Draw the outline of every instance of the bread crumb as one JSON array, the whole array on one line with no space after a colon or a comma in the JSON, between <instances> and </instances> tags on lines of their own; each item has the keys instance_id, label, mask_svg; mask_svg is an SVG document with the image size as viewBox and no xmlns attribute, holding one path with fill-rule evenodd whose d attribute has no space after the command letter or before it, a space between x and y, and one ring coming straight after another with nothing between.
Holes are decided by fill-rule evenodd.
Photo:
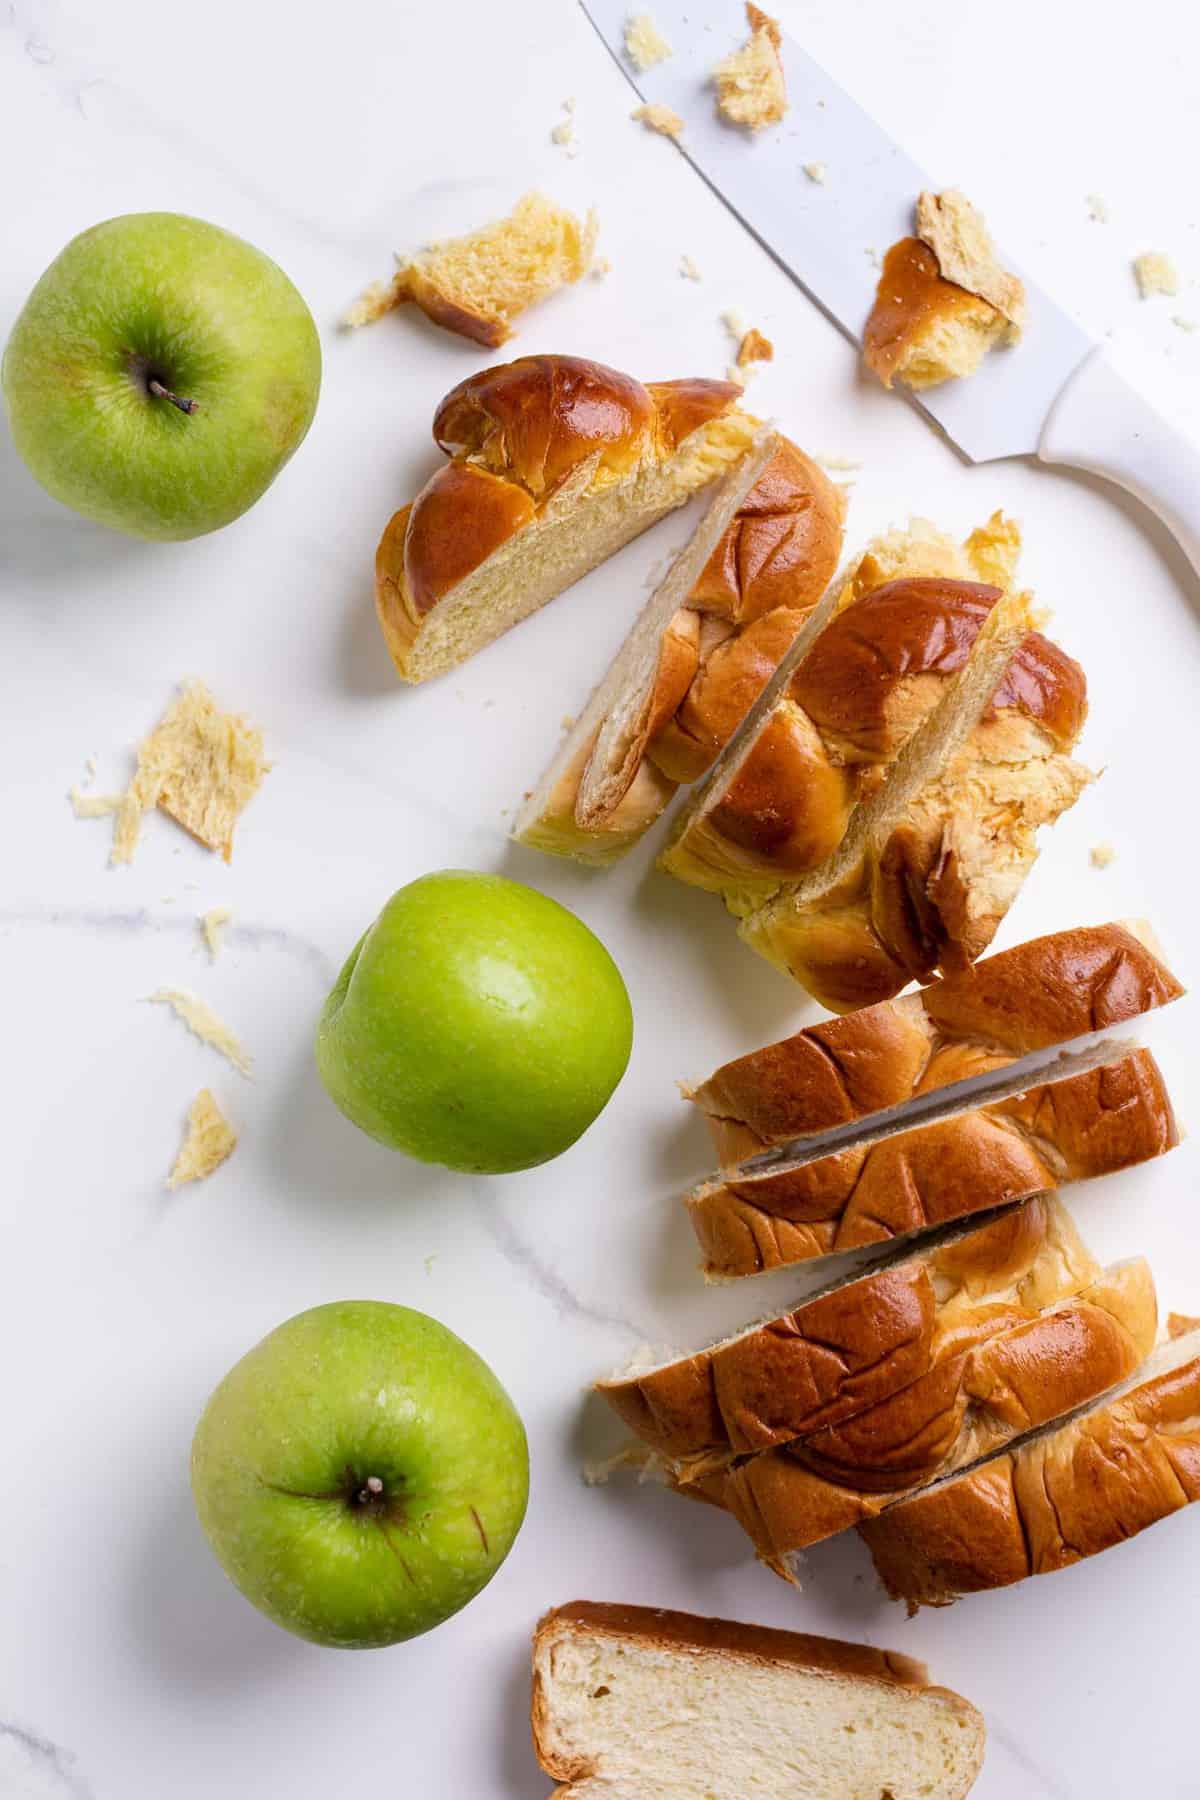
<instances>
[{"instance_id":1,"label":"bread crumb","mask_svg":"<svg viewBox=\"0 0 1200 1800\"><path fill-rule=\"evenodd\" d=\"M831 471L855 471L861 469L863 465L860 460L837 454L821 453L814 456L814 460L822 467Z\"/></svg>"},{"instance_id":2,"label":"bread crumb","mask_svg":"<svg viewBox=\"0 0 1200 1800\"><path fill-rule=\"evenodd\" d=\"M1101 843L1091 847L1089 854L1089 861L1091 866L1099 870L1107 869L1116 859L1117 851L1110 843Z\"/></svg>"},{"instance_id":3,"label":"bread crumb","mask_svg":"<svg viewBox=\"0 0 1200 1800\"><path fill-rule=\"evenodd\" d=\"M774 357L774 344L756 329L752 328L743 335L738 349L736 361L739 368L744 369L756 363L773 361Z\"/></svg>"},{"instance_id":4,"label":"bread crumb","mask_svg":"<svg viewBox=\"0 0 1200 1800\"><path fill-rule=\"evenodd\" d=\"M1197 320L1174 314L1172 322L1178 329L1186 333L1193 333L1200 329L1200 324Z\"/></svg>"},{"instance_id":5,"label":"bread crumb","mask_svg":"<svg viewBox=\"0 0 1200 1800\"><path fill-rule=\"evenodd\" d=\"M803 165L803 173L815 184L822 185L826 184L828 171L826 162L821 161L813 161Z\"/></svg>"},{"instance_id":6,"label":"bread crumb","mask_svg":"<svg viewBox=\"0 0 1200 1800\"><path fill-rule=\"evenodd\" d=\"M750 370L739 368L735 362L726 365L725 380L745 388Z\"/></svg>"},{"instance_id":7,"label":"bread crumb","mask_svg":"<svg viewBox=\"0 0 1200 1800\"><path fill-rule=\"evenodd\" d=\"M123 802L124 796L120 794L93 794L74 785L68 789L68 798L76 817L80 819L92 819L110 815L118 810Z\"/></svg>"},{"instance_id":8,"label":"bread crumb","mask_svg":"<svg viewBox=\"0 0 1200 1800\"><path fill-rule=\"evenodd\" d=\"M166 1183L168 1190L175 1190L185 1184L207 1178L231 1155L238 1142L237 1134L223 1114L212 1093L202 1088L189 1109L186 1135Z\"/></svg>"},{"instance_id":9,"label":"bread crumb","mask_svg":"<svg viewBox=\"0 0 1200 1800\"><path fill-rule=\"evenodd\" d=\"M1015 340L1025 320L1025 295L1022 281L1001 267L982 216L960 191L952 189L937 195L925 190L918 198L916 211L917 235L934 253L942 277L987 301L1011 324Z\"/></svg>"},{"instance_id":10,"label":"bread crumb","mask_svg":"<svg viewBox=\"0 0 1200 1800\"><path fill-rule=\"evenodd\" d=\"M1165 253L1147 252L1134 258L1132 266L1140 297L1144 299L1157 295L1175 296L1179 289L1179 276L1171 260Z\"/></svg>"},{"instance_id":11,"label":"bread crumb","mask_svg":"<svg viewBox=\"0 0 1200 1800\"><path fill-rule=\"evenodd\" d=\"M673 48L649 12L629 16L625 26L624 41L627 56L637 70L642 72L668 59L674 54Z\"/></svg>"},{"instance_id":12,"label":"bread crumb","mask_svg":"<svg viewBox=\"0 0 1200 1800\"><path fill-rule=\"evenodd\" d=\"M573 95L564 99L561 104L563 111L569 114L574 114L576 107L576 99Z\"/></svg>"},{"instance_id":13,"label":"bread crumb","mask_svg":"<svg viewBox=\"0 0 1200 1800\"><path fill-rule=\"evenodd\" d=\"M215 960L223 946L223 933L232 918L232 910L225 906L218 906L211 909L199 917L198 921L204 941L211 959Z\"/></svg>"},{"instance_id":14,"label":"bread crumb","mask_svg":"<svg viewBox=\"0 0 1200 1800\"><path fill-rule=\"evenodd\" d=\"M680 115L665 104L657 103L646 103L634 109L631 115L633 119L641 121L650 130L678 141L684 129L684 121Z\"/></svg>"},{"instance_id":15,"label":"bread crumb","mask_svg":"<svg viewBox=\"0 0 1200 1800\"><path fill-rule=\"evenodd\" d=\"M1167 1319L1167 1338L1172 1341L1193 1331L1200 1328L1200 1319L1193 1316L1170 1312Z\"/></svg>"},{"instance_id":16,"label":"bread crumb","mask_svg":"<svg viewBox=\"0 0 1200 1800\"><path fill-rule=\"evenodd\" d=\"M376 280L370 283L358 298L343 312L340 322L343 327L352 330L375 322L397 306L393 282Z\"/></svg>"},{"instance_id":17,"label":"bread crumb","mask_svg":"<svg viewBox=\"0 0 1200 1800\"><path fill-rule=\"evenodd\" d=\"M882 259L880 253L877 248L868 246L864 248L864 253L873 268L878 269L882 269Z\"/></svg>"},{"instance_id":18,"label":"bread crumb","mask_svg":"<svg viewBox=\"0 0 1200 1800\"><path fill-rule=\"evenodd\" d=\"M605 257L600 257L595 259L589 272L593 279L601 280L611 272L612 265L609 259Z\"/></svg>"},{"instance_id":19,"label":"bread crumb","mask_svg":"<svg viewBox=\"0 0 1200 1800\"><path fill-rule=\"evenodd\" d=\"M751 33L748 42L717 65L713 73L719 113L730 122L756 132L783 119L787 110L787 99L780 53L781 35L778 23L748 0L746 14Z\"/></svg>"},{"instance_id":20,"label":"bread crumb","mask_svg":"<svg viewBox=\"0 0 1200 1800\"><path fill-rule=\"evenodd\" d=\"M691 257L685 254L681 257L679 271L682 276L693 281L702 281L702 272Z\"/></svg>"},{"instance_id":21,"label":"bread crumb","mask_svg":"<svg viewBox=\"0 0 1200 1800\"><path fill-rule=\"evenodd\" d=\"M1090 222L1108 223L1110 215L1107 204L1103 197L1098 194L1093 193L1085 196Z\"/></svg>"},{"instance_id":22,"label":"bread crumb","mask_svg":"<svg viewBox=\"0 0 1200 1800\"><path fill-rule=\"evenodd\" d=\"M196 1037L225 1056L242 1075L249 1078L252 1070L252 1059L235 1034L206 1003L184 990L163 987L149 996L150 1003L168 1005Z\"/></svg>"},{"instance_id":23,"label":"bread crumb","mask_svg":"<svg viewBox=\"0 0 1200 1800\"><path fill-rule=\"evenodd\" d=\"M730 308L720 315L722 325L737 344L745 337L749 329L747 323L738 310Z\"/></svg>"},{"instance_id":24,"label":"bread crumb","mask_svg":"<svg viewBox=\"0 0 1200 1800\"><path fill-rule=\"evenodd\" d=\"M576 722L576 716L569 714L563 714L560 720L560 728L565 732L570 731L574 726Z\"/></svg>"},{"instance_id":25,"label":"bread crumb","mask_svg":"<svg viewBox=\"0 0 1200 1800\"><path fill-rule=\"evenodd\" d=\"M135 777L117 806L111 863L129 864L138 843L143 813L158 806L202 844L231 861L234 825L272 765L265 760L261 732L244 716L221 713L204 683L186 682L154 731L138 747Z\"/></svg>"},{"instance_id":26,"label":"bread crumb","mask_svg":"<svg viewBox=\"0 0 1200 1800\"><path fill-rule=\"evenodd\" d=\"M569 117L558 123L551 131L551 141L560 146L568 146L572 143L574 136L574 121Z\"/></svg>"}]
</instances>

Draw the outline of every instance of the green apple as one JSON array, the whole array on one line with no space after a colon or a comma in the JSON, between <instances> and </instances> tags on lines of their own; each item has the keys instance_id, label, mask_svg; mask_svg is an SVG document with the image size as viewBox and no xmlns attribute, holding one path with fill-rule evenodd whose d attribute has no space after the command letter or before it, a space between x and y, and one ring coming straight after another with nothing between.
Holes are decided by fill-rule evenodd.
<instances>
[{"instance_id":1,"label":"green apple","mask_svg":"<svg viewBox=\"0 0 1200 1800\"><path fill-rule=\"evenodd\" d=\"M348 1301L316 1307L283 1323L246 1354L216 1388L197 1427L192 1450L192 1488L201 1524L223 1569L245 1597L279 1625L316 1643L347 1648L379 1647L418 1636L458 1612L489 1582L507 1556L523 1521L528 1497L528 1451L522 1422L504 1389L483 1360L448 1328L420 1312L384 1302Z\"/></svg>"},{"instance_id":2,"label":"green apple","mask_svg":"<svg viewBox=\"0 0 1200 1800\"><path fill-rule=\"evenodd\" d=\"M397 891L352 952L324 1006L315 1043L318 1068L330 1096L350 1119L379 1141L416 1158L475 1173L501 1173L535 1166L565 1151L599 1115L622 1076L631 1051L632 1015L626 987L608 952L582 922L559 904L525 885L494 875L449 870L426 876Z\"/></svg>"},{"instance_id":3,"label":"green apple","mask_svg":"<svg viewBox=\"0 0 1200 1800\"><path fill-rule=\"evenodd\" d=\"M186 539L214 530L237 518L259 498L301 442L313 418L320 386L321 352L313 317L295 287L270 259L241 239L211 223L172 213L142 213L113 218L75 237L42 275L16 321L4 353L0 378L16 448L47 492L90 519L145 539Z\"/></svg>"}]
</instances>

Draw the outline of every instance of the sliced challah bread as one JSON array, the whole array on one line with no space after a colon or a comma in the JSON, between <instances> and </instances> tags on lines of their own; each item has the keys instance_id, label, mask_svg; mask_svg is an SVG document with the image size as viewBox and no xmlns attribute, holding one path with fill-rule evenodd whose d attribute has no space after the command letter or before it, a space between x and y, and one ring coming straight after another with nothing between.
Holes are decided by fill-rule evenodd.
<instances>
[{"instance_id":1,"label":"sliced challah bread","mask_svg":"<svg viewBox=\"0 0 1200 1800\"><path fill-rule=\"evenodd\" d=\"M1031 1086L1028 1074L1008 1077L983 1105L963 1107L907 1128L882 1124L835 1151L801 1150L796 1156L712 1178L684 1196L688 1215L704 1254L705 1277L727 1280L907 1236L1074 1182L1115 1173L1167 1153L1179 1140L1165 1080L1150 1053L1116 1043L1064 1058L1052 1065L1050 1080Z\"/></svg>"},{"instance_id":2,"label":"sliced challah bread","mask_svg":"<svg viewBox=\"0 0 1200 1800\"><path fill-rule=\"evenodd\" d=\"M558 1800L744 1800L882 1800L956 1800L968 1794L983 1763L986 1727L977 1709L949 1690L930 1686L924 1666L907 1657L857 1644L644 1607L577 1602L548 1613L537 1626L533 1651L532 1728L537 1755L545 1772L562 1785Z\"/></svg>"},{"instance_id":3,"label":"sliced challah bread","mask_svg":"<svg viewBox=\"0 0 1200 1800\"><path fill-rule=\"evenodd\" d=\"M833 599L821 606L841 550L843 496L808 458L789 442L765 431L727 476L694 536L674 560L565 742L518 815L514 836L521 842L596 865L610 862L630 847L665 807L679 782L698 779L730 736L801 632L814 639Z\"/></svg>"},{"instance_id":4,"label":"sliced challah bread","mask_svg":"<svg viewBox=\"0 0 1200 1800\"><path fill-rule=\"evenodd\" d=\"M415 683L445 672L525 618L649 526L721 475L745 455L758 424L737 405L742 391L734 383L697 379L647 385L601 364L572 356L535 356L487 369L463 381L444 398L434 419L434 439L450 459L388 523L376 555L376 606L385 639L400 676Z\"/></svg>"},{"instance_id":5,"label":"sliced challah bread","mask_svg":"<svg viewBox=\"0 0 1200 1800\"><path fill-rule=\"evenodd\" d=\"M691 1471L796 1439L828 1425L843 1423L926 1375L945 1355L954 1333L977 1326L994 1308L1018 1306L1034 1311L1080 1291L1102 1273L1064 1208L1054 1197L1038 1197L976 1229L948 1235L947 1240L821 1291L792 1310L695 1354L598 1381L596 1388L635 1435L679 1473L686 1463Z\"/></svg>"},{"instance_id":6,"label":"sliced challah bread","mask_svg":"<svg viewBox=\"0 0 1200 1800\"><path fill-rule=\"evenodd\" d=\"M926 532L899 546L886 539L863 558L845 591L847 600L766 711L754 711L682 815L660 864L681 878L722 892L748 944L792 974L831 1010L846 1011L896 993L910 981L965 965L984 951L1036 856L1036 831L1071 805L1091 777L1070 755L1086 714L1085 683L1079 667L1033 628L1026 596L951 575L907 575L877 584L882 569L936 560L940 546ZM981 560L1002 566L1011 548L998 526ZM967 567L967 553L945 540L943 568Z\"/></svg>"},{"instance_id":7,"label":"sliced challah bread","mask_svg":"<svg viewBox=\"0 0 1200 1800\"><path fill-rule=\"evenodd\" d=\"M760 1559L786 1579L796 1579L796 1556L809 1546L876 1515L904 1495L974 1461L1033 1428L1063 1417L1132 1376L1152 1350L1158 1326L1155 1290L1148 1263L1139 1258L1116 1266L1075 1296L1034 1314L1018 1305L996 1305L947 1335L943 1354L926 1376L840 1425L827 1426L788 1445L707 1468L693 1481L678 1478L675 1485L730 1512L751 1538Z\"/></svg>"},{"instance_id":8,"label":"sliced challah bread","mask_svg":"<svg viewBox=\"0 0 1200 1800\"><path fill-rule=\"evenodd\" d=\"M1191 1329L1154 1352L1147 1365L1115 1392L1055 1428L1049 1427L897 1504L860 1528L886 1589L914 1610L921 1604L943 1605L966 1593L1002 1587L1034 1575L1055 1571L1124 1542L1200 1497L1200 1330Z\"/></svg>"},{"instance_id":9,"label":"sliced challah bread","mask_svg":"<svg viewBox=\"0 0 1200 1800\"><path fill-rule=\"evenodd\" d=\"M810 1027L723 1065L706 1081L681 1091L705 1113L720 1162L726 1169L797 1139L818 1139L978 1073L1110 1028L1174 1001L1185 991L1163 960L1147 923L1125 921L1058 931L992 955L920 990Z\"/></svg>"}]
</instances>

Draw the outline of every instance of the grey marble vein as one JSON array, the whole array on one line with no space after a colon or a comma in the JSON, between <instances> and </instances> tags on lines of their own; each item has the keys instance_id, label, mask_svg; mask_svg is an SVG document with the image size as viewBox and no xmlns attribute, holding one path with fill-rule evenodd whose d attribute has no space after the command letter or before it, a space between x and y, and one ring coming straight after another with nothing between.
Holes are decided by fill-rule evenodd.
<instances>
[{"instance_id":1,"label":"grey marble vein","mask_svg":"<svg viewBox=\"0 0 1200 1800\"><path fill-rule=\"evenodd\" d=\"M191 937L200 945L198 913L183 906L178 912L158 913L145 906L114 907L68 906L53 905L0 908L0 930L28 927L37 928L66 927L108 936L169 935ZM330 986L338 970L333 960L314 942L284 927L234 918L225 929L225 947L253 950L276 950L306 965L325 986Z\"/></svg>"},{"instance_id":2,"label":"grey marble vein","mask_svg":"<svg viewBox=\"0 0 1200 1800\"><path fill-rule=\"evenodd\" d=\"M473 1203L482 1225L498 1251L562 1317L571 1317L608 1328L615 1328L638 1344L650 1341L655 1334L639 1327L624 1314L592 1305L575 1294L565 1281L537 1252L530 1241L521 1233L496 1200L486 1193L475 1193Z\"/></svg>"},{"instance_id":3,"label":"grey marble vein","mask_svg":"<svg viewBox=\"0 0 1200 1800\"><path fill-rule=\"evenodd\" d=\"M74 1753L27 1729L12 1723L0 1721L0 1784L3 1792L14 1800L59 1800L60 1796L75 1800L94 1800L94 1791L78 1772ZM20 1780L21 1786L10 1786L8 1782ZM31 1777L36 1785L30 1786Z\"/></svg>"}]
</instances>

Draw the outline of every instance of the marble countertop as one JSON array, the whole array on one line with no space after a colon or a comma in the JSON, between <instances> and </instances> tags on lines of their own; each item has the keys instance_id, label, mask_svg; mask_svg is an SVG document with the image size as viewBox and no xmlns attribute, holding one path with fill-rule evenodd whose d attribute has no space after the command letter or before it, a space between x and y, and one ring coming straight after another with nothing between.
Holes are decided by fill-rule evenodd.
<instances>
[{"instance_id":1,"label":"marble countertop","mask_svg":"<svg viewBox=\"0 0 1200 1800\"><path fill-rule=\"evenodd\" d=\"M962 531L1001 505L1025 524L1028 576L1092 678L1088 756L1106 774L1053 835L1001 941L1100 918L1148 913L1188 974L1197 869L1190 788L1200 665L1194 586L1177 554L1134 508L1093 486L1026 465L966 468L902 401L859 381L851 351L696 180L671 147L630 124L631 94L569 0L353 1L332 13L219 0L186 12L140 0L11 0L0 12L0 144L6 181L0 336L36 275L74 232L110 214L154 206L194 212L237 230L281 261L313 306L327 353L321 410L306 446L258 508L229 530L188 545L151 547L100 532L43 497L0 436L0 663L6 751L0 942L8 1014L0 1327L7 1453L0 1503L0 1790L5 1800L316 1800L348 1794L532 1800L546 1793L527 1740L528 1634L543 1608L574 1597L638 1599L870 1640L914 1653L986 1710L991 1743L980 1800L1195 1795L1193 1605L1200 1518L1182 1517L1079 1569L909 1621L885 1600L853 1535L812 1551L800 1595L755 1566L730 1522L632 1483L585 1490L579 1465L613 1441L583 1390L643 1341L689 1344L786 1292L704 1292L674 1194L708 1165L706 1142L673 1085L812 1016L801 995L740 947L718 904L651 873L651 844L603 878L510 847L505 822L641 602L647 573L684 534L669 521L519 631L443 682L406 692L394 681L371 614L370 559L382 522L435 465L427 427L439 395L487 358L407 315L346 339L337 314L398 247L475 225L536 183L569 203L598 206L610 270L529 316L513 349L584 351L649 378L722 371L729 353L719 314L735 306L777 342L754 396L810 449L858 459L850 539L919 511ZM310 1304L359 1294L411 1303L439 1316L490 1359L528 1420L534 1483L528 1525L496 1582L458 1619L413 1645L359 1657L318 1650L275 1630L225 1583L200 1536L187 1491L187 1445L202 1402L225 1369L272 1325ZM1137 35L1070 23L1077 10L1013 0L1003 19L955 0L808 0L780 9L814 54L938 177L978 197L1002 242L1083 318L1184 426L1200 427L1200 252L1192 171L1198 29L1171 0L1142 0ZM347 948L397 885L441 865L504 869L572 905L607 940L630 982L639 1024L633 1062L615 1102L575 1151L530 1175L476 1181L402 1161L359 1135L323 1097L309 1051L316 1010ZM275 766L225 866L156 818L131 869L107 868L105 825L74 820L64 795L94 754L100 789L124 783L133 746L189 674L262 723ZM1196 1141L1161 1164L1081 1194L1076 1209L1100 1255L1151 1254L1167 1306L1200 1311ZM209 1083L243 1132L237 1156L206 1186L163 1191L188 1101ZM237 1028L256 1060L244 1081L144 999L168 985L194 988ZM1176 1007L1152 1027L1185 1123L1199 1116L1192 1007ZM1137 301L1128 259L1146 248L1172 252L1186 280L1177 300ZM234 909L226 954L209 963L196 916L218 903ZM550 142L566 98L576 99L577 156ZM1105 839L1119 854L1102 874L1087 854Z\"/></svg>"}]
</instances>

